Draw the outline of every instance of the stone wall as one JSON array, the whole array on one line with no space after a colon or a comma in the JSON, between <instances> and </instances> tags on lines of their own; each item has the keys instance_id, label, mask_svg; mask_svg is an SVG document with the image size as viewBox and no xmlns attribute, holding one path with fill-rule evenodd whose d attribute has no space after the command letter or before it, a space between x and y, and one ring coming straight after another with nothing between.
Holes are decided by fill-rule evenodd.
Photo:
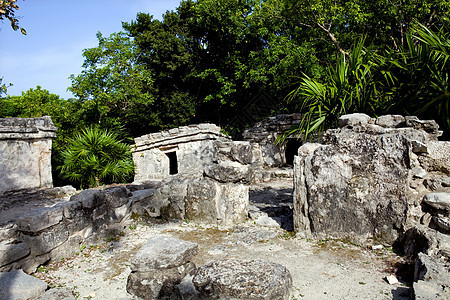
<instances>
[{"instance_id":1,"label":"stone wall","mask_svg":"<svg viewBox=\"0 0 450 300\"><path fill-rule=\"evenodd\" d=\"M51 160L51 148L52 138L56 137L55 131L57 130L49 116L37 118L8 118L0 119L0 170L2 171L0 175L0 194L10 191L33 188L45 188L52 187Z\"/></svg>"},{"instance_id":2,"label":"stone wall","mask_svg":"<svg viewBox=\"0 0 450 300\"><path fill-rule=\"evenodd\" d=\"M16 218L0 218L0 271L7 271L15 269L22 269L28 272L34 272L38 266L49 261L57 261L64 257L69 257L80 251L81 246L99 242L103 239L120 234L124 227L126 222L132 215L145 221L151 218L189 220L201 223L231 225L241 222L248 216L248 187L241 184L227 183L221 183L209 178L178 174L159 182L152 182L142 185L131 185L110 187L103 190L95 189L85 190L72 196L65 201L58 201L52 205L32 208ZM49 203L48 198L41 201Z\"/></svg>"},{"instance_id":3,"label":"stone wall","mask_svg":"<svg viewBox=\"0 0 450 300\"><path fill-rule=\"evenodd\" d=\"M422 209L423 196L431 191L425 187L426 183L449 177L450 142L438 142L437 137L441 134L435 121L422 121L415 117L385 116L374 119L362 114L354 114L341 117L339 121L340 128L327 131L324 136L325 144L306 144L299 148L295 163L294 227L299 231L334 237L350 237L354 239L376 238L380 241L391 244L407 230L417 224L426 213Z\"/></svg>"},{"instance_id":4,"label":"stone wall","mask_svg":"<svg viewBox=\"0 0 450 300\"><path fill-rule=\"evenodd\" d=\"M284 145L276 145L276 140L282 133L296 125L297 125L301 122L302 114L284 114L268 118L256 123L253 127L244 131L243 136L244 141L259 144L262 152L264 165L268 167L278 167L286 165L286 163L290 164L289 158L286 157L286 152L291 146L291 142L294 149L294 151L292 155L297 152L295 151L300 145L296 137L287 139L287 143Z\"/></svg>"},{"instance_id":5,"label":"stone wall","mask_svg":"<svg viewBox=\"0 0 450 300\"><path fill-rule=\"evenodd\" d=\"M135 182L142 182L156 179L160 180L175 174L194 174L201 175L205 166L213 162L215 151L213 144L214 140L229 140L229 137L221 133L219 127L213 124L199 124L176 128L166 131L145 135L135 139L135 147L132 151L135 165Z\"/></svg>"}]
</instances>

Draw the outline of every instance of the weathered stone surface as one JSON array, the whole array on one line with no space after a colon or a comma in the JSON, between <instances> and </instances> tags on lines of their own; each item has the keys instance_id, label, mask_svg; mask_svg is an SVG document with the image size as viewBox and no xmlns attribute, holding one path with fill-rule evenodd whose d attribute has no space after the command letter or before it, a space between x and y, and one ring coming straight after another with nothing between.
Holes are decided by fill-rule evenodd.
<instances>
[{"instance_id":1,"label":"weathered stone surface","mask_svg":"<svg viewBox=\"0 0 450 300\"><path fill-rule=\"evenodd\" d=\"M376 119L375 124L386 128L393 128L402 127L407 124L404 122L406 121L405 117L400 115L384 115Z\"/></svg>"},{"instance_id":2,"label":"weathered stone surface","mask_svg":"<svg viewBox=\"0 0 450 300\"><path fill-rule=\"evenodd\" d=\"M85 190L75 195L70 198L70 201L76 202L77 201L81 203L84 208L90 208L97 207L104 203L105 203L105 195L100 190L88 189L90 190Z\"/></svg>"},{"instance_id":3,"label":"weathered stone surface","mask_svg":"<svg viewBox=\"0 0 450 300\"><path fill-rule=\"evenodd\" d=\"M416 261L414 277L415 282L413 286L414 292L416 299L448 299L450 296L450 265L444 261L437 258L429 256L423 253L419 253Z\"/></svg>"},{"instance_id":4,"label":"weathered stone surface","mask_svg":"<svg viewBox=\"0 0 450 300\"><path fill-rule=\"evenodd\" d=\"M411 257L415 257L419 253L424 253L429 255L433 255L438 254L446 256L450 259L450 236L437 231L427 227L420 225L418 225L406 231L403 236L401 241L401 245L403 245L403 251L407 256Z\"/></svg>"},{"instance_id":5,"label":"weathered stone surface","mask_svg":"<svg viewBox=\"0 0 450 300\"><path fill-rule=\"evenodd\" d=\"M251 128L248 129L243 132L243 139L255 144L253 155L254 162L251 164L260 166L261 165L272 168L273 167L280 167L286 165L286 152L285 154L286 147L282 145L276 145L277 138L286 130L291 128L294 126L299 124L302 118L301 114L285 114L267 118L258 122ZM293 136L292 139L298 138L298 136Z\"/></svg>"},{"instance_id":6,"label":"weathered stone surface","mask_svg":"<svg viewBox=\"0 0 450 300\"><path fill-rule=\"evenodd\" d=\"M196 222L213 223L211 224L217 223L217 199L220 192L218 184L212 180L208 179L198 179L188 184L186 199L185 198L186 217L188 220L192 220Z\"/></svg>"},{"instance_id":7,"label":"weathered stone surface","mask_svg":"<svg viewBox=\"0 0 450 300\"><path fill-rule=\"evenodd\" d=\"M135 272L151 272L156 269L163 269L176 268L189 262L192 257L198 253L198 245L193 243L168 236L160 235L149 239L145 245L138 251L131 261L131 269Z\"/></svg>"},{"instance_id":8,"label":"weathered stone surface","mask_svg":"<svg viewBox=\"0 0 450 300\"><path fill-rule=\"evenodd\" d=\"M14 241L9 241L5 240L7 241L0 241L0 267L4 266L10 263L20 259L26 256L30 253L30 248L27 244L23 243L17 243Z\"/></svg>"},{"instance_id":9,"label":"weathered stone surface","mask_svg":"<svg viewBox=\"0 0 450 300\"><path fill-rule=\"evenodd\" d=\"M434 192L445 192L450 193L450 177L438 177L436 178L428 178L424 180L424 186L428 189Z\"/></svg>"},{"instance_id":10,"label":"weathered stone surface","mask_svg":"<svg viewBox=\"0 0 450 300\"><path fill-rule=\"evenodd\" d=\"M409 127L413 128L417 130L426 132L427 133L430 140L437 140L438 137L442 135L442 133L439 129L439 125L433 120L419 120L417 117L413 116L407 116L405 117L406 121L406 126Z\"/></svg>"},{"instance_id":11,"label":"weathered stone surface","mask_svg":"<svg viewBox=\"0 0 450 300\"><path fill-rule=\"evenodd\" d=\"M36 188L48 188L52 187L51 161L51 141L55 136L56 126L55 128L49 116L37 118L5 118L0 119L0 169L2 172L0 175L0 195L7 191Z\"/></svg>"},{"instance_id":12,"label":"weathered stone surface","mask_svg":"<svg viewBox=\"0 0 450 300\"><path fill-rule=\"evenodd\" d=\"M436 215L438 216L434 216L433 219L434 221L440 229L444 232L449 232L450 230L450 218L440 215Z\"/></svg>"},{"instance_id":13,"label":"weathered stone surface","mask_svg":"<svg viewBox=\"0 0 450 300\"><path fill-rule=\"evenodd\" d=\"M41 295L47 289L47 284L43 281L32 276L26 274L21 270L15 270L8 272L0 272L0 299L5 300L22 300L33 299Z\"/></svg>"},{"instance_id":14,"label":"weathered stone surface","mask_svg":"<svg viewBox=\"0 0 450 300\"><path fill-rule=\"evenodd\" d=\"M48 253L66 241L68 240L69 234L66 224L60 224L52 227L47 230L42 232L38 235L34 236L30 236L26 234L21 234L20 238L22 242L27 243L30 247L33 255L39 255Z\"/></svg>"},{"instance_id":15,"label":"weathered stone surface","mask_svg":"<svg viewBox=\"0 0 450 300\"><path fill-rule=\"evenodd\" d=\"M223 183L230 182L235 183L240 182L247 183L251 183L253 174L251 169L249 165L243 165L237 162L231 161L225 161L214 164L209 166L205 167L205 176L216 180Z\"/></svg>"},{"instance_id":16,"label":"weathered stone surface","mask_svg":"<svg viewBox=\"0 0 450 300\"><path fill-rule=\"evenodd\" d=\"M338 123L339 127L350 126L363 125L368 124L371 119L368 115L360 113L355 113L346 115L341 116L338 120Z\"/></svg>"},{"instance_id":17,"label":"weathered stone surface","mask_svg":"<svg viewBox=\"0 0 450 300\"><path fill-rule=\"evenodd\" d=\"M425 195L423 201L427 204L434 208L443 210L450 211L450 193L447 193L436 192L432 193L429 193Z\"/></svg>"},{"instance_id":18,"label":"weathered stone surface","mask_svg":"<svg viewBox=\"0 0 450 300\"><path fill-rule=\"evenodd\" d=\"M110 207L115 208L125 205L128 201L129 197L132 195L128 190L126 187L121 186L119 187L113 187L102 190L105 195L105 200L106 204Z\"/></svg>"},{"instance_id":19,"label":"weathered stone surface","mask_svg":"<svg viewBox=\"0 0 450 300\"><path fill-rule=\"evenodd\" d=\"M292 286L292 278L290 273L284 266L266 261L250 260L252 261L234 260L230 259L212 262L197 269L193 281L194 285L199 293L199 299L265 299L269 300L282 299L289 299L290 293Z\"/></svg>"},{"instance_id":20,"label":"weathered stone surface","mask_svg":"<svg viewBox=\"0 0 450 300\"><path fill-rule=\"evenodd\" d=\"M233 225L243 221L248 215L249 191L247 186L240 184L235 184L229 183L227 184L219 184L220 190L216 203L217 207L217 220L218 224L225 225Z\"/></svg>"},{"instance_id":21,"label":"weathered stone surface","mask_svg":"<svg viewBox=\"0 0 450 300\"><path fill-rule=\"evenodd\" d=\"M77 299L75 294L71 291L63 288L51 288L34 300L73 300Z\"/></svg>"},{"instance_id":22,"label":"weathered stone surface","mask_svg":"<svg viewBox=\"0 0 450 300\"><path fill-rule=\"evenodd\" d=\"M57 207L47 208L38 208L30 212L26 215L17 220L18 230L26 232L33 232L35 233L50 227L59 223L63 218L63 207Z\"/></svg>"},{"instance_id":23,"label":"weathered stone surface","mask_svg":"<svg viewBox=\"0 0 450 300\"><path fill-rule=\"evenodd\" d=\"M254 162L252 149L252 145L248 142L238 141L215 141L214 145L217 149L216 158L219 161L224 161L229 160L237 162L241 164L246 165L250 164Z\"/></svg>"},{"instance_id":24,"label":"weathered stone surface","mask_svg":"<svg viewBox=\"0 0 450 300\"><path fill-rule=\"evenodd\" d=\"M294 224L300 229L306 229L310 227L312 232L329 236L342 237L354 236L356 238L364 239L369 236L374 236L389 243L395 241L402 229L406 221L406 211L408 200L406 191L408 176L407 140L402 134L391 134L373 135L363 132L356 132L345 129L328 131L330 144L314 148L312 155L308 150L305 155L302 146L299 150L299 164L295 171L298 177L296 189Z\"/></svg>"},{"instance_id":25,"label":"weathered stone surface","mask_svg":"<svg viewBox=\"0 0 450 300\"><path fill-rule=\"evenodd\" d=\"M450 174L450 141L429 141L426 143L427 147L427 155L419 155L418 159L423 168L428 172L439 172L442 174Z\"/></svg>"},{"instance_id":26,"label":"weathered stone surface","mask_svg":"<svg viewBox=\"0 0 450 300\"><path fill-rule=\"evenodd\" d=\"M129 293L144 299L180 300L182 299L176 286L180 283L185 276L195 270L195 266L191 261L180 266L166 269L155 269L150 272L132 272L129 276L127 282L127 290Z\"/></svg>"},{"instance_id":27,"label":"weathered stone surface","mask_svg":"<svg viewBox=\"0 0 450 300\"><path fill-rule=\"evenodd\" d=\"M50 259L53 261L60 261L62 257L63 258L67 258L72 256L79 252L83 239L82 237L77 235L73 235L68 238L68 240L58 247L57 247L50 252Z\"/></svg>"}]
</instances>

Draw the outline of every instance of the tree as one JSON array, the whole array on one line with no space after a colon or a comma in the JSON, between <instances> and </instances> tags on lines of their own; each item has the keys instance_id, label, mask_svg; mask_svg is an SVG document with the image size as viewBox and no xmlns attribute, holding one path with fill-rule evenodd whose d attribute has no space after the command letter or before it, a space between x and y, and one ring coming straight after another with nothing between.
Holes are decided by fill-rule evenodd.
<instances>
[{"instance_id":1,"label":"tree","mask_svg":"<svg viewBox=\"0 0 450 300\"><path fill-rule=\"evenodd\" d=\"M72 86L68 88L79 100L83 117L87 124L97 124L104 128L113 128L124 126L128 131L136 134L146 130L154 124L154 117L157 113L153 111L154 97L153 77L150 71L143 68L136 63L138 56L132 40L125 34L121 32L112 34L108 37L104 37L100 32L96 34L99 42L98 47L83 50L84 60L82 73L76 76L71 75Z\"/></svg>"},{"instance_id":2,"label":"tree","mask_svg":"<svg viewBox=\"0 0 450 300\"><path fill-rule=\"evenodd\" d=\"M63 165L59 167L62 176L74 182L79 182L81 187L97 187L102 183L120 182L125 181L134 174L134 167L129 146L119 140L117 135L108 131L93 127L88 127L71 139L68 146L61 154L63 161Z\"/></svg>"},{"instance_id":3,"label":"tree","mask_svg":"<svg viewBox=\"0 0 450 300\"><path fill-rule=\"evenodd\" d=\"M13 30L17 30L20 29L21 33L25 35L27 34L25 29L19 26L19 21L15 14L16 12L19 8L17 4L16 5L17 0L0 0L0 20L6 19L10 21L11 26Z\"/></svg>"}]
</instances>

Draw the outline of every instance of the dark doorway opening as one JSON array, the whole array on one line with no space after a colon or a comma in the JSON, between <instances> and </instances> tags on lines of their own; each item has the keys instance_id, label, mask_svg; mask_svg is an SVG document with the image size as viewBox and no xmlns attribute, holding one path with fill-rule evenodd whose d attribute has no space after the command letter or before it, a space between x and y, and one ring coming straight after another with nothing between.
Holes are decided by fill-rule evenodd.
<instances>
[{"instance_id":1,"label":"dark doorway opening","mask_svg":"<svg viewBox=\"0 0 450 300\"><path fill-rule=\"evenodd\" d=\"M172 152L165 153L166 155L169 159L169 174L172 175L178 174L178 165L176 151Z\"/></svg>"},{"instance_id":2,"label":"dark doorway opening","mask_svg":"<svg viewBox=\"0 0 450 300\"><path fill-rule=\"evenodd\" d=\"M285 152L286 164L292 166L294 161L294 156L297 155L298 149L302 144L300 140L294 139L289 139L286 145Z\"/></svg>"}]
</instances>

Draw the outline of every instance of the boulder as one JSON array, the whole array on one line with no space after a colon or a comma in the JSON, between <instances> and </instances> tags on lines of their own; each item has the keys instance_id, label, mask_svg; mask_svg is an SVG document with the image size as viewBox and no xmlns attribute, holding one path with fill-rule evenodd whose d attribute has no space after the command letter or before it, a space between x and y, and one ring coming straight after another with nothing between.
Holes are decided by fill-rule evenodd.
<instances>
[{"instance_id":1,"label":"boulder","mask_svg":"<svg viewBox=\"0 0 450 300\"><path fill-rule=\"evenodd\" d=\"M406 121L405 117L400 115L383 115L385 116L380 116L377 120L376 118L375 124L386 128L393 128L402 127L407 124L404 122Z\"/></svg>"},{"instance_id":2,"label":"boulder","mask_svg":"<svg viewBox=\"0 0 450 300\"><path fill-rule=\"evenodd\" d=\"M429 193L425 195L423 201L430 206L436 209L448 211L450 211L450 193L436 192L432 192L434 193Z\"/></svg>"},{"instance_id":3,"label":"boulder","mask_svg":"<svg viewBox=\"0 0 450 300\"><path fill-rule=\"evenodd\" d=\"M427 255L423 253L419 253L416 261L415 268L413 289L414 291L415 299L450 299L450 277L449 272L450 266L445 267L446 263L438 258Z\"/></svg>"},{"instance_id":4,"label":"boulder","mask_svg":"<svg viewBox=\"0 0 450 300\"><path fill-rule=\"evenodd\" d=\"M165 269L155 269L149 272L132 272L127 279L127 290L129 293L144 299L152 299L177 300L182 299L180 296L180 292L177 287L185 276L191 273L195 270L195 266L191 261L178 267Z\"/></svg>"},{"instance_id":5,"label":"boulder","mask_svg":"<svg viewBox=\"0 0 450 300\"><path fill-rule=\"evenodd\" d=\"M351 237L357 240L362 240L371 236L388 243L394 242L403 230L407 218L408 196L407 190L408 174L408 156L407 139L404 135L397 133L389 133L378 135L374 135L364 132L356 132L345 128L340 130L333 130L327 131L329 145L303 145L299 150L295 166L294 223L297 230L306 230L319 235L341 238ZM310 146L311 150L303 149Z\"/></svg>"},{"instance_id":6,"label":"boulder","mask_svg":"<svg viewBox=\"0 0 450 300\"><path fill-rule=\"evenodd\" d=\"M284 299L289 299L292 286L292 278L290 273L284 266L267 261L251 260L249 261L230 259L212 262L197 269L193 279L193 283L198 292L198 299L265 299L269 300Z\"/></svg>"},{"instance_id":7,"label":"boulder","mask_svg":"<svg viewBox=\"0 0 450 300\"><path fill-rule=\"evenodd\" d=\"M346 115L341 116L338 120L338 123L339 127L351 126L362 125L368 124L371 119L368 115L360 113L355 113Z\"/></svg>"},{"instance_id":8,"label":"boulder","mask_svg":"<svg viewBox=\"0 0 450 300\"><path fill-rule=\"evenodd\" d=\"M192 273L195 269L195 265L190 261L192 257L198 253L198 245L190 242L177 239L169 236L159 235L148 240L146 244L138 251L131 261L131 269L132 271L127 280L127 291L136 296L147 299L180 299L180 295L176 286L180 283L185 276Z\"/></svg>"},{"instance_id":9,"label":"boulder","mask_svg":"<svg viewBox=\"0 0 450 300\"><path fill-rule=\"evenodd\" d=\"M156 269L163 269L176 268L189 262L193 256L195 256L198 252L198 245L194 243L163 235L159 235L151 238L142 247L131 260L131 268L133 272L150 272Z\"/></svg>"},{"instance_id":10,"label":"boulder","mask_svg":"<svg viewBox=\"0 0 450 300\"><path fill-rule=\"evenodd\" d=\"M76 300L77 298L75 294L71 291L66 289L60 288L52 288L48 290L43 294L34 300Z\"/></svg>"},{"instance_id":11,"label":"boulder","mask_svg":"<svg viewBox=\"0 0 450 300\"><path fill-rule=\"evenodd\" d=\"M22 300L33 299L41 295L47 289L47 284L43 281L39 279L32 276L28 275L21 270L16 270L8 272L0 272L0 299L5 300Z\"/></svg>"}]
</instances>

